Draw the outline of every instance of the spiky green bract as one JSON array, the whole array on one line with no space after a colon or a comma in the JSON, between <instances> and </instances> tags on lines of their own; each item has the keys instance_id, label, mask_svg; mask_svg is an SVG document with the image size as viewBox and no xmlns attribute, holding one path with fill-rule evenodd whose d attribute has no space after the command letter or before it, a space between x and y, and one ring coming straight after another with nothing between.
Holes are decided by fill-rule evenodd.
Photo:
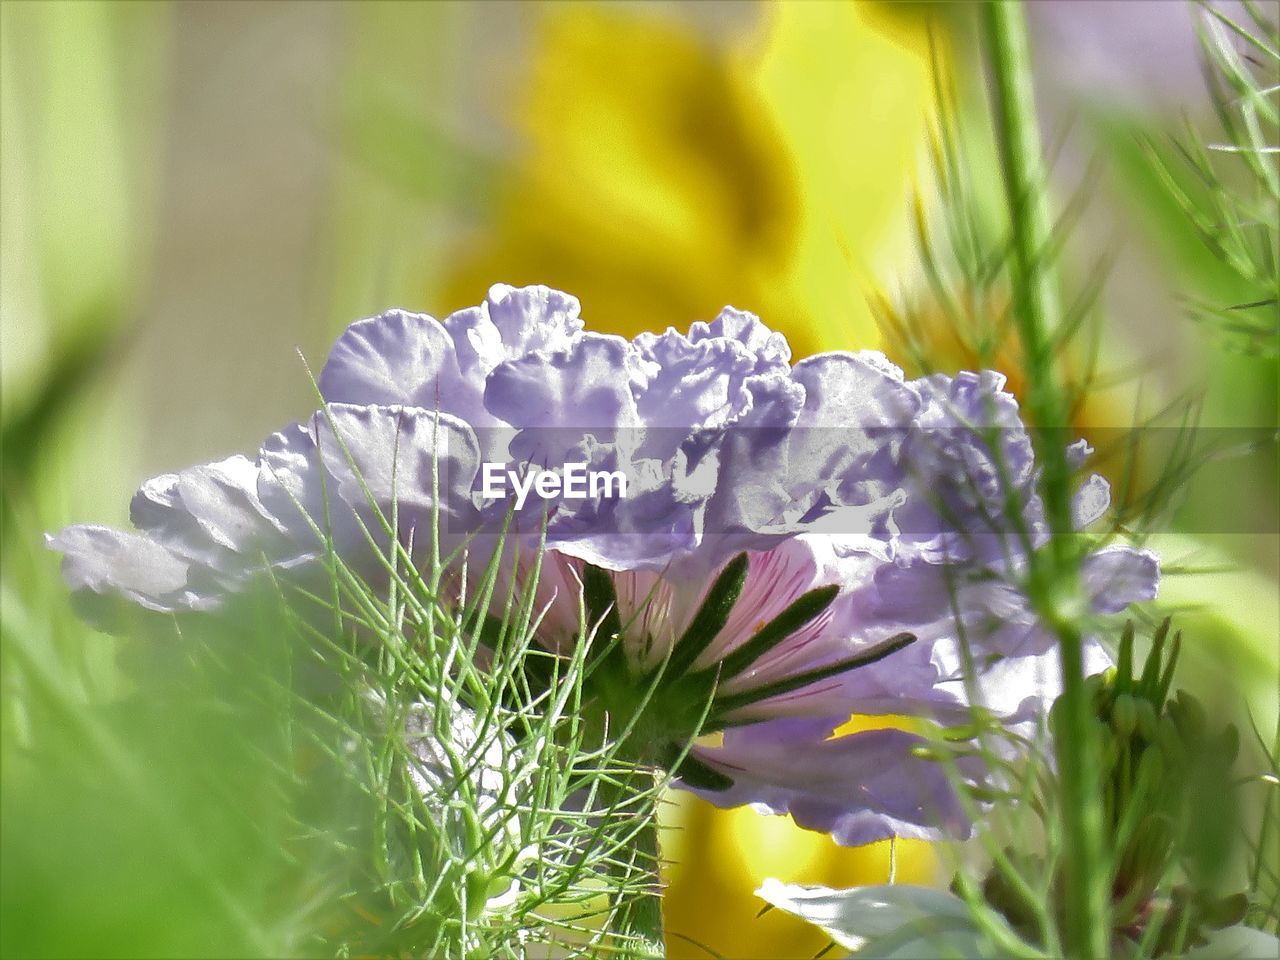
<instances>
[{"instance_id":1,"label":"spiky green bract","mask_svg":"<svg viewBox=\"0 0 1280 960\"><path fill-rule=\"evenodd\" d=\"M533 605L533 590L499 574L506 555L499 544L481 570L468 569L468 555L438 556L422 571L407 564L408 548L394 545L386 558L387 583L374 589L330 553L328 595L286 590L284 605L303 651L334 683L331 697L295 691L313 721L304 728L332 783L361 798L365 821L353 824L332 890L349 910L325 943L336 952L471 957L519 956L555 945L569 954L652 953L659 926L640 928L630 919L657 900L656 798L661 783L650 769L622 750L623 737L593 729L584 700L592 644L555 657L534 641L540 615ZM609 618L588 593L581 612L584 636ZM524 584L537 582L537 557Z\"/></svg>"},{"instance_id":2,"label":"spiky green bract","mask_svg":"<svg viewBox=\"0 0 1280 960\"><path fill-rule=\"evenodd\" d=\"M758 684L738 693L725 694L721 685L749 673L762 657L794 638L795 634L822 614L837 597L839 585L829 585L806 591L721 659L698 669L694 663L716 640L740 598L749 568L748 554L742 553L727 563L717 575L687 627L664 660L649 668L633 667L621 653L623 640L633 625L622 621L615 611L617 600L609 573L587 563L582 576L585 617L580 626L577 645L590 645L585 690L586 718L605 736L616 737L625 753L677 775L696 788L723 789L733 782L688 753L697 737L755 721L739 716L744 708L875 663L913 643L917 637L905 631L871 645L861 652Z\"/></svg>"},{"instance_id":3,"label":"spiky green bract","mask_svg":"<svg viewBox=\"0 0 1280 960\"><path fill-rule=\"evenodd\" d=\"M298 690L301 708L317 720L315 748L333 762L336 781L365 802L355 828L366 842L344 845L338 898L351 906L348 922L325 938L325 948L342 953L409 954L448 957L523 957L529 954L655 956L661 953L662 929L658 870L657 799L666 782L635 732L648 698L642 691L631 714L600 710L597 682L617 668L621 629L610 580L587 573L579 603L579 642L562 655L551 653L535 639L544 611L535 606L544 544L535 543L529 559L506 541L506 531L487 535L481 568L472 567L468 543L442 556L440 511L431 514L425 562L415 559L415 541L399 537L398 499L383 513L340 437L339 445L366 497L372 521L358 523L382 560L377 584L370 584L342 560L324 522L312 528L326 546L324 582L318 590L278 583L278 609L292 622L297 644L333 682L336 697L319 701ZM438 504L439 462L432 466L433 502Z\"/></svg>"}]
</instances>

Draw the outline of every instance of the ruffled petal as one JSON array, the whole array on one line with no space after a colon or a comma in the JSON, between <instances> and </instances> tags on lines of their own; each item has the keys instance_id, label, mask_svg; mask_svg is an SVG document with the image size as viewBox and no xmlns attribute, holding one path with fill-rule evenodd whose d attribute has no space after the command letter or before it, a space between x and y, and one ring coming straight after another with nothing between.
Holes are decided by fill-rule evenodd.
<instances>
[{"instance_id":1,"label":"ruffled petal","mask_svg":"<svg viewBox=\"0 0 1280 960\"><path fill-rule=\"evenodd\" d=\"M516 357L534 352L557 353L571 348L579 337L583 328L579 301L573 296L545 286L535 285L518 288L503 284L496 284L489 289L484 308L501 341L506 357Z\"/></svg>"},{"instance_id":2,"label":"ruffled petal","mask_svg":"<svg viewBox=\"0 0 1280 960\"><path fill-rule=\"evenodd\" d=\"M791 358L791 350L784 336L770 329L754 314L726 306L711 323L696 322L691 326L689 339L695 343L710 338L721 338L735 341L743 346L755 359L754 373L777 372L786 368Z\"/></svg>"},{"instance_id":3,"label":"ruffled petal","mask_svg":"<svg viewBox=\"0 0 1280 960\"><path fill-rule=\"evenodd\" d=\"M118 631L127 620L128 604L149 611L167 613L210 608L217 604L219 597L197 595L188 585L189 563L165 546L145 536L94 525L73 525L45 539L48 547L62 554L62 574L71 591L79 613L96 626L107 631Z\"/></svg>"},{"instance_id":4,"label":"ruffled petal","mask_svg":"<svg viewBox=\"0 0 1280 960\"><path fill-rule=\"evenodd\" d=\"M386 533L394 517L402 543L412 541L420 549L428 548L434 513L438 508L442 533L456 540L475 530L478 513L471 498L479 465L479 450L472 429L458 419L418 408L332 404L307 422L271 436L263 446L259 488L261 500L290 532L291 539L317 549L329 541L342 559L367 558L373 547L386 545Z\"/></svg>"},{"instance_id":5,"label":"ruffled petal","mask_svg":"<svg viewBox=\"0 0 1280 960\"><path fill-rule=\"evenodd\" d=\"M1075 526L1079 529L1083 529L1104 516L1110 506L1111 500L1110 484L1102 476L1094 474L1088 477L1074 495L1072 501L1072 515Z\"/></svg>"},{"instance_id":6,"label":"ruffled petal","mask_svg":"<svg viewBox=\"0 0 1280 960\"><path fill-rule=\"evenodd\" d=\"M791 377L805 389L805 400L790 441L789 460L791 494L802 510L824 512L835 506L864 505L885 497L901 486L903 478L897 462L906 424L911 422L921 406L917 393L904 383L901 371L871 354L829 353L799 361Z\"/></svg>"},{"instance_id":7,"label":"ruffled petal","mask_svg":"<svg viewBox=\"0 0 1280 960\"><path fill-rule=\"evenodd\" d=\"M531 354L501 364L490 376L486 387L485 400L488 409L506 422L521 428L611 428L638 426L632 380L640 375L633 347L625 339L609 335L585 334L567 351L551 355Z\"/></svg>"},{"instance_id":8,"label":"ruffled petal","mask_svg":"<svg viewBox=\"0 0 1280 960\"><path fill-rule=\"evenodd\" d=\"M709 536L717 537L742 532L761 532L794 519L795 503L788 488L790 434L804 402L804 388L782 374L749 377L745 385L751 399L750 406L714 440L718 469L715 492L708 502L705 527Z\"/></svg>"},{"instance_id":9,"label":"ruffled petal","mask_svg":"<svg viewBox=\"0 0 1280 960\"><path fill-rule=\"evenodd\" d=\"M228 459L153 478L144 483L131 503L131 518L138 529L146 532L182 556L226 572L236 565L236 556L278 552L283 544L283 529L267 514L256 493L258 465L242 456L234 456Z\"/></svg>"},{"instance_id":10,"label":"ruffled petal","mask_svg":"<svg viewBox=\"0 0 1280 960\"><path fill-rule=\"evenodd\" d=\"M650 375L637 392L637 409L640 421L655 435L665 441L660 450L649 450L646 455L673 455L679 441L691 431L722 425L738 416L750 401L743 385L745 378L755 372L756 358L738 341L725 338L710 338L694 341L672 330L660 335L642 334L634 339L635 348Z\"/></svg>"},{"instance_id":11,"label":"ruffled petal","mask_svg":"<svg viewBox=\"0 0 1280 960\"><path fill-rule=\"evenodd\" d=\"M1016 399L1004 389L1005 377L990 371L979 373L962 372L953 377L937 375L912 382L924 402L901 448L900 464L909 500L894 514L905 544L936 562L945 558L971 558L988 563L1008 554L1016 532L1008 512L1010 500L1020 508L1022 526L1031 531L1033 543L1044 535L1043 509L1034 489L1034 456L1030 436L1021 421ZM989 446L988 435L998 436L998 448Z\"/></svg>"}]
</instances>

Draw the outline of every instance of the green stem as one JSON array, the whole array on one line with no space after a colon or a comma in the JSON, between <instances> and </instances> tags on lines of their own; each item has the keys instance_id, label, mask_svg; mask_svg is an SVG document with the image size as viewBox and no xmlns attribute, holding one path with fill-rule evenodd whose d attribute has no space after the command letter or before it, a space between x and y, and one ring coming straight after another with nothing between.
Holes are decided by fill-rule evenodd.
<instances>
[{"instance_id":1,"label":"green stem","mask_svg":"<svg viewBox=\"0 0 1280 960\"><path fill-rule=\"evenodd\" d=\"M665 957L663 909L659 871L660 865L657 806L650 798L635 815L645 820L634 837L628 855L614 857L611 873L620 886L627 890L626 901L616 915L615 932L629 940L623 955L640 959ZM619 786L615 797L609 799L614 802L622 802L638 793L653 794L653 785L651 781L636 789L625 785ZM623 809L631 809L635 804L630 804Z\"/></svg>"},{"instance_id":2,"label":"green stem","mask_svg":"<svg viewBox=\"0 0 1280 960\"><path fill-rule=\"evenodd\" d=\"M636 838L636 856L638 867L646 872L645 890L637 894L625 912L629 934L636 938L636 953L642 957L665 957L663 906L659 875L660 853L658 840L656 808L648 817L648 822Z\"/></svg>"},{"instance_id":3,"label":"green stem","mask_svg":"<svg viewBox=\"0 0 1280 960\"><path fill-rule=\"evenodd\" d=\"M1084 684L1083 639L1078 620L1083 612L1071 513L1071 470L1066 458L1067 406L1057 378L1051 333L1062 315L1057 286L1050 261L1052 223L1045 190L1046 175L1035 103L1023 4L1009 0L995 0L984 5L984 28L994 81L993 97L998 124L998 147L1011 223L1011 277L1016 324L1025 357L1028 390L1025 402L1035 430L1036 450L1042 469L1041 492L1053 537L1047 550L1039 553L1031 564L1028 592L1039 617L1057 636L1063 677L1062 720L1056 730L1055 750L1062 784L1065 875L1065 946L1071 957L1092 959L1106 956L1109 930L1107 883L1103 873L1100 811L1097 802L1097 757L1092 735L1093 721Z\"/></svg>"}]
</instances>

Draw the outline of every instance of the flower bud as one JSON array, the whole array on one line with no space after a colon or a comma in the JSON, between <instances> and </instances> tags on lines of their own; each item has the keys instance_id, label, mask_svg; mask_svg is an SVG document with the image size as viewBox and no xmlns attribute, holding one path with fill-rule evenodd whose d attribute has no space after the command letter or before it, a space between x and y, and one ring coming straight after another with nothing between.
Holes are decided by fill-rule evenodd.
<instances>
[{"instance_id":1,"label":"flower bud","mask_svg":"<svg viewBox=\"0 0 1280 960\"><path fill-rule=\"evenodd\" d=\"M1123 693L1118 695L1112 705L1110 718L1112 729L1122 737L1130 737L1137 728L1138 720L1138 707L1134 697Z\"/></svg>"},{"instance_id":2,"label":"flower bud","mask_svg":"<svg viewBox=\"0 0 1280 960\"><path fill-rule=\"evenodd\" d=\"M1102 704L1107 693L1107 686L1105 674L1096 674L1089 677L1085 680L1085 691L1091 703L1097 706Z\"/></svg>"},{"instance_id":3,"label":"flower bud","mask_svg":"<svg viewBox=\"0 0 1280 960\"><path fill-rule=\"evenodd\" d=\"M937 762L941 762L947 760L947 755L944 751L932 746L925 744L916 744L909 749L912 756L919 759Z\"/></svg>"}]
</instances>

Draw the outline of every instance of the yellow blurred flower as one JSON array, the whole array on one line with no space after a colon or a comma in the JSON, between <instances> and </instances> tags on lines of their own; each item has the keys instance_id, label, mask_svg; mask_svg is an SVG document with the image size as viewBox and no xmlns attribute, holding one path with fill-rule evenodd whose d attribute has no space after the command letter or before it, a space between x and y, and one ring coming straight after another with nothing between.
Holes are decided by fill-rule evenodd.
<instances>
[{"instance_id":1,"label":"yellow blurred flower","mask_svg":"<svg viewBox=\"0 0 1280 960\"><path fill-rule=\"evenodd\" d=\"M796 357L824 350L875 347L880 341L866 298L873 274L905 256L904 211L931 100L924 22L868 4L838 1L765 4L746 31L729 29L748 7L726 8L718 39L668 15L670 8L585 4L539 5L530 65L511 110L521 147L494 192L492 216L445 273L444 289L432 302L453 309L473 302L493 282L550 284L578 295L594 327L626 335L712 317L726 303L756 312L788 336ZM780 817L763 817L750 810L721 811L691 796L679 795L668 809L666 832L668 944L672 957L811 957L828 942L822 934L777 911L756 919L762 905L752 893L764 877L838 885L885 882L889 874L889 843L849 851ZM927 844L899 842L893 853L899 881L931 882L937 866Z\"/></svg>"},{"instance_id":2,"label":"yellow blurred flower","mask_svg":"<svg viewBox=\"0 0 1280 960\"><path fill-rule=\"evenodd\" d=\"M889 881L932 885L940 879L937 859L928 843L908 840L876 843L859 848L840 848L827 835L799 829L790 818L763 816L746 807L723 811L688 793L672 792L664 820L663 855L668 862L665 907L668 954L672 960L699 960L718 955L737 960L752 958L812 958L830 942L824 933L779 910L760 915L763 904L753 893L766 876L794 882L843 887ZM904 718L854 718L835 732L840 735L906 722Z\"/></svg>"},{"instance_id":3,"label":"yellow blurred flower","mask_svg":"<svg viewBox=\"0 0 1280 960\"><path fill-rule=\"evenodd\" d=\"M876 5L843 1L765 4L759 21L716 42L652 8L577 4L540 6L531 63L511 112L521 141L516 158L496 189L494 215L448 273L441 299L450 308L472 303L492 282L545 283L571 291L582 300L594 326L628 335L712 316L727 303L756 312L787 334L797 357L824 349L873 347L879 340L864 295L871 272L903 247L906 191L924 135L930 93L924 28L896 14L891 22Z\"/></svg>"}]
</instances>

